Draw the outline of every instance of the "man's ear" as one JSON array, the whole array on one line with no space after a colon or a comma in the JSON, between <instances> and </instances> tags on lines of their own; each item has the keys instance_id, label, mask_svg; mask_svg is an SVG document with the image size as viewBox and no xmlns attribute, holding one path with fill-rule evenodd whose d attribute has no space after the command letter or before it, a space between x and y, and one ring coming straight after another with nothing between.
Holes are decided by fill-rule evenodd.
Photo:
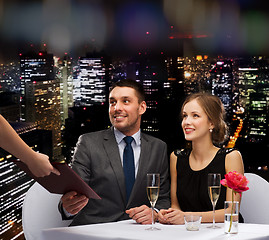
<instances>
[{"instance_id":1,"label":"man's ear","mask_svg":"<svg viewBox=\"0 0 269 240\"><path fill-rule=\"evenodd\" d=\"M145 101L143 101L140 103L139 110L139 114L141 115L145 113L147 106Z\"/></svg>"}]
</instances>

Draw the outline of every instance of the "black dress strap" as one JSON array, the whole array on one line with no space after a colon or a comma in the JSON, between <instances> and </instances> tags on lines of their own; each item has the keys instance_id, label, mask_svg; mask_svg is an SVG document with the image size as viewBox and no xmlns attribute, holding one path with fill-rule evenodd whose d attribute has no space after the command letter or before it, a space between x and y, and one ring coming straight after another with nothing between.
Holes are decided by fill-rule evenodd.
<instances>
[{"instance_id":1,"label":"black dress strap","mask_svg":"<svg viewBox=\"0 0 269 240\"><path fill-rule=\"evenodd\" d=\"M221 154L225 154L226 155L235 150L237 149L233 148L221 148L218 153Z\"/></svg>"},{"instance_id":2,"label":"black dress strap","mask_svg":"<svg viewBox=\"0 0 269 240\"><path fill-rule=\"evenodd\" d=\"M177 157L181 157L184 156L185 157L189 155L187 154L189 154L191 150L189 149L176 149L175 151L174 149L174 153Z\"/></svg>"}]
</instances>

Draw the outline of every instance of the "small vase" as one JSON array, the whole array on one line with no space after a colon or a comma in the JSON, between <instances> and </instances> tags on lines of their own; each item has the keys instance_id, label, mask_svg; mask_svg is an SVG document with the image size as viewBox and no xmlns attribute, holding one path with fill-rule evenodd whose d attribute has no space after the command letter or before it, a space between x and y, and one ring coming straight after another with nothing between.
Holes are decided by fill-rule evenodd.
<instances>
[{"instance_id":1,"label":"small vase","mask_svg":"<svg viewBox=\"0 0 269 240\"><path fill-rule=\"evenodd\" d=\"M225 233L230 234L237 234L238 232L239 213L239 202L237 201L225 201L224 203L225 217L224 222L225 220L224 229Z\"/></svg>"}]
</instances>

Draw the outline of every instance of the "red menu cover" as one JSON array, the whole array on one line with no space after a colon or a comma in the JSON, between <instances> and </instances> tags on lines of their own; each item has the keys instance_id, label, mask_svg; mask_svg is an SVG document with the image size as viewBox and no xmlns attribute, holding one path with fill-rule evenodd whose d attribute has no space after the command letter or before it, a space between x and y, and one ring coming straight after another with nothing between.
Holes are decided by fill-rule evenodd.
<instances>
[{"instance_id":1,"label":"red menu cover","mask_svg":"<svg viewBox=\"0 0 269 240\"><path fill-rule=\"evenodd\" d=\"M26 164L21 161L17 160L13 160L14 163L25 172L32 178L34 179L51 193L64 194L71 191L76 191L76 192L86 196L86 197L96 199L101 199L98 194L94 192L94 191L89 185L85 183L81 177L75 172L65 163L52 163L53 166L60 172L59 176L53 173L47 176L43 177L37 177L31 173L31 172Z\"/></svg>"}]
</instances>

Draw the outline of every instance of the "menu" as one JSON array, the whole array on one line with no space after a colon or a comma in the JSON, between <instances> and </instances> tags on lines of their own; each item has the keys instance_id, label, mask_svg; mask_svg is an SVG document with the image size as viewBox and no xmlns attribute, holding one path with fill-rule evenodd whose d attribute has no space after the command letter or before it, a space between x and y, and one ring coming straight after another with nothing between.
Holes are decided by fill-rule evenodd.
<instances>
[{"instance_id":1,"label":"menu","mask_svg":"<svg viewBox=\"0 0 269 240\"><path fill-rule=\"evenodd\" d=\"M25 172L32 178L34 179L41 185L51 193L64 194L71 191L75 191L80 194L84 195L89 198L96 199L101 199L99 195L87 184L83 180L75 171L65 163L50 163L60 172L59 176L53 173L47 176L41 177L37 177L33 175L26 164L19 160L12 160L21 169Z\"/></svg>"}]
</instances>

